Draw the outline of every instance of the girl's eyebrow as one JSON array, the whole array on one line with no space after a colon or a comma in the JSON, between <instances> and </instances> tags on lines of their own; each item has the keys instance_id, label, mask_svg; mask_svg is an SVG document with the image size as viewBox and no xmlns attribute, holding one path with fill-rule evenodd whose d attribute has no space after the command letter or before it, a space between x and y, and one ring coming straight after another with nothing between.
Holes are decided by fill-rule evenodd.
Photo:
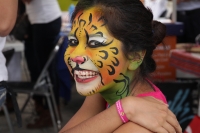
<instances>
[{"instance_id":1,"label":"girl's eyebrow","mask_svg":"<svg viewBox=\"0 0 200 133\"><path fill-rule=\"evenodd\" d=\"M94 34L90 34L89 37L104 37L102 32L98 32ZM75 34L74 33L70 33L69 32L68 37L75 37Z\"/></svg>"}]
</instances>

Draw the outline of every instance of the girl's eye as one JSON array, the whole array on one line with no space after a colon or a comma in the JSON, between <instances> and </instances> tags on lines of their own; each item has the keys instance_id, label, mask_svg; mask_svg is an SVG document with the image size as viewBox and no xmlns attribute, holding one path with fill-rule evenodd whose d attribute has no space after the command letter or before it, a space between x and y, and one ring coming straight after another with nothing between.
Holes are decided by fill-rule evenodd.
<instances>
[{"instance_id":1,"label":"girl's eye","mask_svg":"<svg viewBox=\"0 0 200 133\"><path fill-rule=\"evenodd\" d=\"M71 46L77 46L79 42L75 39L70 39L68 44Z\"/></svg>"},{"instance_id":2,"label":"girl's eye","mask_svg":"<svg viewBox=\"0 0 200 133\"><path fill-rule=\"evenodd\" d=\"M88 42L88 46L92 48L94 48L102 46L102 43L98 41L94 40L92 40Z\"/></svg>"},{"instance_id":3,"label":"girl's eye","mask_svg":"<svg viewBox=\"0 0 200 133\"><path fill-rule=\"evenodd\" d=\"M103 47L101 46L106 46L105 42L106 44L106 38L101 36L90 36L88 41L88 45L87 43L88 47L92 48Z\"/></svg>"}]
</instances>

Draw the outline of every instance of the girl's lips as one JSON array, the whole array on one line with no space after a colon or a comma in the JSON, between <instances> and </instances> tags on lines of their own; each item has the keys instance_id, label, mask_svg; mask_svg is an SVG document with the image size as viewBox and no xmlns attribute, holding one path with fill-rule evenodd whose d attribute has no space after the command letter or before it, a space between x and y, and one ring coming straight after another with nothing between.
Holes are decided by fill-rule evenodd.
<instances>
[{"instance_id":1,"label":"girl's lips","mask_svg":"<svg viewBox=\"0 0 200 133\"><path fill-rule=\"evenodd\" d=\"M80 83L87 83L92 81L98 77L98 75L93 76L88 78L81 78L77 75L76 74L75 79L76 81Z\"/></svg>"}]
</instances>

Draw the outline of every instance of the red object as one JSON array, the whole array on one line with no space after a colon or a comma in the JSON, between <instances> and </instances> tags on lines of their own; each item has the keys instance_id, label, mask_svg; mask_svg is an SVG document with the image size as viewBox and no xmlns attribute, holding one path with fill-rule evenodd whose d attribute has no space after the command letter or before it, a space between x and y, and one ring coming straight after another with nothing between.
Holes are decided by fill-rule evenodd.
<instances>
[{"instance_id":1,"label":"red object","mask_svg":"<svg viewBox=\"0 0 200 133\"><path fill-rule=\"evenodd\" d=\"M199 116L195 116L191 122L187 127L184 132L185 133L200 133L200 117Z\"/></svg>"},{"instance_id":2,"label":"red object","mask_svg":"<svg viewBox=\"0 0 200 133\"><path fill-rule=\"evenodd\" d=\"M194 74L198 76L200 76L200 54L195 53L191 53L187 52L184 50L174 49L176 50L171 50L170 62L170 66L171 65L183 71L184 71Z\"/></svg>"},{"instance_id":3,"label":"red object","mask_svg":"<svg viewBox=\"0 0 200 133\"><path fill-rule=\"evenodd\" d=\"M175 67L170 65L169 63L170 54L170 50L175 49L176 47L176 36L166 36L163 41L165 45L165 47L164 48L162 44L159 44L156 48L153 53L153 57L156 63L156 70L153 74L152 72L153 80L156 81L171 81L176 80L176 69Z\"/></svg>"}]
</instances>

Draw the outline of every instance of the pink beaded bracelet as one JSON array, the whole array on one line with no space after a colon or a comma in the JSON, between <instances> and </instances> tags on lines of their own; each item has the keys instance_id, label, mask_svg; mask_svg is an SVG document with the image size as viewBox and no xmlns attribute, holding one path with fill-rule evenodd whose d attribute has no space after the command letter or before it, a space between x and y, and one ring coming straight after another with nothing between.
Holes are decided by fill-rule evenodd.
<instances>
[{"instance_id":1,"label":"pink beaded bracelet","mask_svg":"<svg viewBox=\"0 0 200 133\"><path fill-rule=\"evenodd\" d=\"M121 104L121 100L119 100L114 104L116 104L116 108L120 117L123 122L123 123L127 123L129 121L127 117L126 118L126 114L125 114Z\"/></svg>"}]
</instances>

